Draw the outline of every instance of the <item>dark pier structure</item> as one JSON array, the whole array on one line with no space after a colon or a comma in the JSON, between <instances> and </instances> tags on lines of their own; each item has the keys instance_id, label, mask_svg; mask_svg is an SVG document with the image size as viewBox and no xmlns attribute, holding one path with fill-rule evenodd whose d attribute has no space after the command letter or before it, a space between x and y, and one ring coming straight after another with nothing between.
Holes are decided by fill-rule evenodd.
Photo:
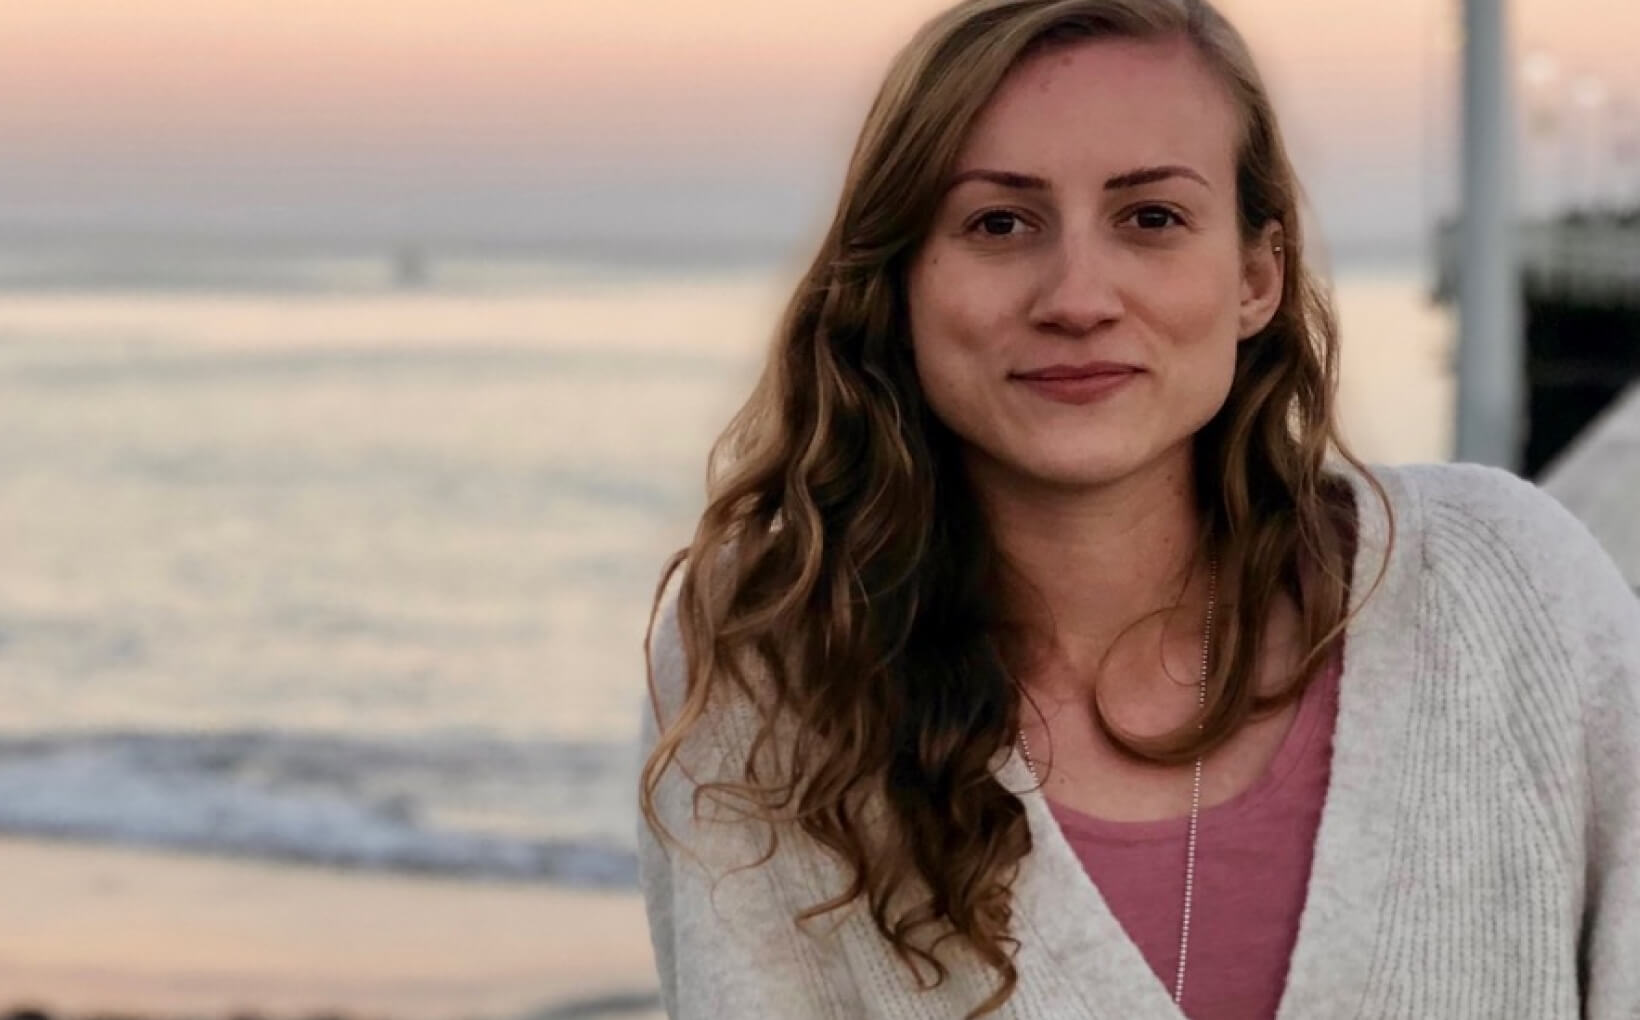
<instances>
[{"instance_id":1,"label":"dark pier structure","mask_svg":"<svg viewBox=\"0 0 1640 1020\"><path fill-rule=\"evenodd\" d=\"M1524 299L1526 432L1517 462L1523 475L1535 478L1606 409L1640 378L1640 209L1623 214L1583 214L1558 221L1525 225L1519 236ZM1449 224L1440 233L1440 260L1435 297L1443 302L1456 299L1456 233Z\"/></svg>"}]
</instances>

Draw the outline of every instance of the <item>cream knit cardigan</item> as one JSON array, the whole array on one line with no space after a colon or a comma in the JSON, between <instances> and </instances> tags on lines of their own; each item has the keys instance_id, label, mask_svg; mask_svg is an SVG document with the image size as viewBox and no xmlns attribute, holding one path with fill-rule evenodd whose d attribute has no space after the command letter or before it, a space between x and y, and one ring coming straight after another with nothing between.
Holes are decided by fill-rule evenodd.
<instances>
[{"instance_id":1,"label":"cream knit cardigan","mask_svg":"<svg viewBox=\"0 0 1640 1020\"><path fill-rule=\"evenodd\" d=\"M1640 1020L1640 603L1582 525L1539 489L1498 470L1451 465L1372 469L1389 491L1397 530L1382 584L1349 626L1330 783L1279 1020L1400 1017ZM996 978L953 939L940 952L953 971L938 989L923 992L856 905L798 928L792 915L838 888L841 873L831 858L786 829L771 863L724 875L761 852L767 829L729 820L708 800L702 821L691 819L689 781L674 767L658 791L660 816L694 853L661 843L639 820L640 872L665 1007L674 1020L809 1020L813 1018L959 1018L986 996ZM1000 782L1023 800L1034 844L1013 883L1018 989L995 1017L1017 1019L1181 1020L1182 1014L1087 877L1017 755L1002 753L992 767ZM729 706L714 712L712 732L685 752L694 776L737 774L752 717ZM1378 571L1388 535L1382 507L1358 475L1348 471L1361 517L1353 599L1359 600ZM668 596L653 637L657 687L668 719L682 693L683 675L673 596ZM641 744L647 753L657 730L646 706Z\"/></svg>"}]
</instances>

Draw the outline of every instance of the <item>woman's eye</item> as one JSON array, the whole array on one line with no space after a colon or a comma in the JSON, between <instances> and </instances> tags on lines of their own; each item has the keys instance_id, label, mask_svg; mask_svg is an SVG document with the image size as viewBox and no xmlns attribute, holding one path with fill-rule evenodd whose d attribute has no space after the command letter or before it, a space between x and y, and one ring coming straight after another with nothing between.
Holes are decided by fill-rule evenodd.
<instances>
[{"instance_id":1,"label":"woman's eye","mask_svg":"<svg viewBox=\"0 0 1640 1020\"><path fill-rule=\"evenodd\" d=\"M970 230L978 230L987 236L996 237L1012 236L1016 232L1013 227L1023 227L1023 221L1018 214L1004 210L994 210L986 213L977 218L970 226Z\"/></svg>"},{"instance_id":2,"label":"woman's eye","mask_svg":"<svg viewBox=\"0 0 1640 1020\"><path fill-rule=\"evenodd\" d=\"M1141 229L1151 231L1160 230L1176 224L1183 225L1183 219L1171 209L1161 206L1148 206L1136 210L1130 217Z\"/></svg>"}]
</instances>

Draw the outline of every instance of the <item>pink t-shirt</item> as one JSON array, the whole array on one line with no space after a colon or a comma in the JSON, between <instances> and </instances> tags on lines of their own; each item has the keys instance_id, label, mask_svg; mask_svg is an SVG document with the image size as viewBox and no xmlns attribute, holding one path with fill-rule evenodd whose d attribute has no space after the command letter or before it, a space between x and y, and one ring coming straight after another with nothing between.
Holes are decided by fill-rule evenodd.
<instances>
[{"instance_id":1,"label":"pink t-shirt","mask_svg":"<svg viewBox=\"0 0 1640 1020\"><path fill-rule=\"evenodd\" d=\"M1271 1020L1279 1004L1307 890L1314 842L1328 783L1341 660L1337 654L1304 693L1292 725L1265 773L1249 788L1228 802L1201 810L1189 954L1182 1008L1194 1020ZM1178 961L1188 826L1188 817L1155 822L1111 822L1050 802L1052 813L1109 907L1171 993Z\"/></svg>"}]
</instances>

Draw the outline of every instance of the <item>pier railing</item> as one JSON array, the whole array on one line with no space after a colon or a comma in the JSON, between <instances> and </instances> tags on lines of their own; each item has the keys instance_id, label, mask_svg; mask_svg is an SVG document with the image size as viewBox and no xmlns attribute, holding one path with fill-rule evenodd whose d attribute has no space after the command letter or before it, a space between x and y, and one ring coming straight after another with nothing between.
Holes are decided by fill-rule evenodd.
<instances>
[{"instance_id":1,"label":"pier railing","mask_svg":"<svg viewBox=\"0 0 1640 1020\"><path fill-rule=\"evenodd\" d=\"M1527 222L1518 227L1517 239L1522 280L1527 296L1583 304L1640 307L1640 210L1622 213L1590 214L1553 221ZM1434 297L1443 302L1454 300L1457 288L1457 224L1448 221L1437 231L1437 267Z\"/></svg>"}]
</instances>

